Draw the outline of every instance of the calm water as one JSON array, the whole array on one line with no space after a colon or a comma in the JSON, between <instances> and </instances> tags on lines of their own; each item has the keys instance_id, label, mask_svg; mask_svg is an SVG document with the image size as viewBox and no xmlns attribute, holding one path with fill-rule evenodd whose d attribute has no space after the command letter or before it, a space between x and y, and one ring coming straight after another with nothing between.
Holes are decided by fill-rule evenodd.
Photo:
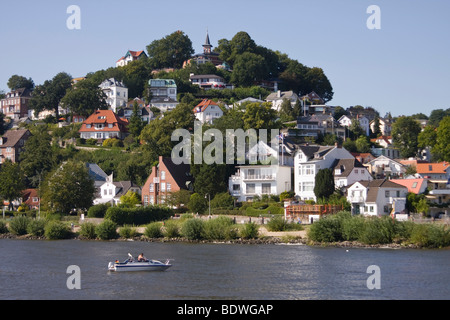
<instances>
[{"instance_id":1,"label":"calm water","mask_svg":"<svg viewBox=\"0 0 450 320\"><path fill-rule=\"evenodd\" d=\"M302 245L250 245L119 242L79 241L72 240L52 241L4 240L0 241L0 299L156 299L160 300L171 299L256 299L260 300L329 299L450 299L450 250L433 250L351 249L310 247ZM107 271L107 263L116 259L124 260L128 252L136 256L142 251L148 258L159 259L172 258L173 267L164 272L113 273ZM78 265L81 271L81 290L69 290L65 284L69 276L66 272L69 265ZM366 285L367 278L372 274L365 273L369 265L379 265L381 272L381 289L369 290Z\"/></svg>"}]
</instances>

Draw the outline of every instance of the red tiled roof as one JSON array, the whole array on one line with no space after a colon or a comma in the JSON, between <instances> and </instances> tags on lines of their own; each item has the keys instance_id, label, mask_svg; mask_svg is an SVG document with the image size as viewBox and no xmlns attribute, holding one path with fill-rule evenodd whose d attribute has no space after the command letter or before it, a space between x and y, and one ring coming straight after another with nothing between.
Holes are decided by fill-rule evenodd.
<instances>
[{"instance_id":1,"label":"red tiled roof","mask_svg":"<svg viewBox=\"0 0 450 320\"><path fill-rule=\"evenodd\" d=\"M422 186L424 183L427 184L427 180L425 179L393 179L389 180L400 185L404 186L408 188L408 192L413 192L411 193L419 194Z\"/></svg>"},{"instance_id":2,"label":"red tiled roof","mask_svg":"<svg viewBox=\"0 0 450 320\"><path fill-rule=\"evenodd\" d=\"M416 172L419 173L423 174L428 173L440 173L444 174L446 173L446 169L448 168L450 164L449 163L444 161L445 162L435 163L417 163L416 168Z\"/></svg>"},{"instance_id":3,"label":"red tiled roof","mask_svg":"<svg viewBox=\"0 0 450 320\"><path fill-rule=\"evenodd\" d=\"M126 126L128 125L128 121L119 117L111 110L98 110L86 119L83 123L81 128L78 132L99 132L106 131L111 132L109 131L127 132ZM96 129L94 124L103 124L105 125L103 129ZM87 123L91 125L91 129L86 127ZM113 124L113 127L111 128L108 127L108 124Z\"/></svg>"},{"instance_id":4,"label":"red tiled roof","mask_svg":"<svg viewBox=\"0 0 450 320\"><path fill-rule=\"evenodd\" d=\"M194 114L195 113L203 112L207 107L211 105L218 106L214 101L206 99L205 99L197 105L193 110Z\"/></svg>"}]
</instances>

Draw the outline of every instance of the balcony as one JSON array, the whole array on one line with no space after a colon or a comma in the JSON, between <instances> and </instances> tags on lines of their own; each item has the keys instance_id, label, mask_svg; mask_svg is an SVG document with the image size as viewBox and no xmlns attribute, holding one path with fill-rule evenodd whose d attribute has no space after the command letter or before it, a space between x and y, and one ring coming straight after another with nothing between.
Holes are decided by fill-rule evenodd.
<instances>
[{"instance_id":1,"label":"balcony","mask_svg":"<svg viewBox=\"0 0 450 320\"><path fill-rule=\"evenodd\" d=\"M365 201L364 197L360 196L349 196L348 199L349 202L354 203L364 203Z\"/></svg>"},{"instance_id":2,"label":"balcony","mask_svg":"<svg viewBox=\"0 0 450 320\"><path fill-rule=\"evenodd\" d=\"M244 176L244 181L249 180L258 180L267 181L276 180L276 175L274 174L249 174Z\"/></svg>"}]
</instances>

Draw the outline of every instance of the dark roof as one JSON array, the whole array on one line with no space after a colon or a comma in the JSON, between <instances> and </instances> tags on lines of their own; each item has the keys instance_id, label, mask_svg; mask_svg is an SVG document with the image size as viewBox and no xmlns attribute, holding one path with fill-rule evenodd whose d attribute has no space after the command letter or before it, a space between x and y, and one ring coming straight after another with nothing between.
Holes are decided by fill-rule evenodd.
<instances>
[{"instance_id":1,"label":"dark roof","mask_svg":"<svg viewBox=\"0 0 450 320\"><path fill-rule=\"evenodd\" d=\"M176 182L179 187L183 189L188 189L189 183L193 182L193 178L191 174L190 173L190 165L181 163L182 164L177 165L173 163L172 159L170 158L163 157L162 160L167 169L172 177Z\"/></svg>"},{"instance_id":2,"label":"dark roof","mask_svg":"<svg viewBox=\"0 0 450 320\"><path fill-rule=\"evenodd\" d=\"M135 188L139 188L139 186L134 183L130 181L121 181L117 182L113 182L113 183L119 190L115 196L116 197L120 197L126 194L132 187Z\"/></svg>"},{"instance_id":3,"label":"dark roof","mask_svg":"<svg viewBox=\"0 0 450 320\"><path fill-rule=\"evenodd\" d=\"M336 159L333 164L332 167L333 171L333 175L336 177L346 177L351 173L354 168L366 168L356 159ZM336 174L336 169L340 169L341 173L340 174Z\"/></svg>"},{"instance_id":4,"label":"dark roof","mask_svg":"<svg viewBox=\"0 0 450 320\"><path fill-rule=\"evenodd\" d=\"M382 188L398 188L407 189L406 187L386 179L375 179L377 180L367 181L361 181L357 182L364 186L364 187L368 189L367 192L366 202L376 202L378 191Z\"/></svg>"},{"instance_id":5,"label":"dark roof","mask_svg":"<svg viewBox=\"0 0 450 320\"><path fill-rule=\"evenodd\" d=\"M21 130L10 130L5 133L2 138L2 143L0 147L4 148L9 147L13 147L23 138L27 135L29 136L30 134L29 130L25 129Z\"/></svg>"}]
</instances>

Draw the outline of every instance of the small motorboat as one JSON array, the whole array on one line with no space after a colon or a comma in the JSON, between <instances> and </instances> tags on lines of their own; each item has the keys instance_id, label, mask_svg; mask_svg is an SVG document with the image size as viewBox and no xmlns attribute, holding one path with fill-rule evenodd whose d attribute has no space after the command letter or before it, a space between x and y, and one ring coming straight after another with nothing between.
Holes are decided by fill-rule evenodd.
<instances>
[{"instance_id":1,"label":"small motorboat","mask_svg":"<svg viewBox=\"0 0 450 320\"><path fill-rule=\"evenodd\" d=\"M164 271L172 266L169 259L164 263L160 261L156 260L141 259L141 260L134 259L132 255L128 252L128 259L120 263L117 259L115 262L109 262L108 266L108 270L111 271L121 272L128 271Z\"/></svg>"}]
</instances>

